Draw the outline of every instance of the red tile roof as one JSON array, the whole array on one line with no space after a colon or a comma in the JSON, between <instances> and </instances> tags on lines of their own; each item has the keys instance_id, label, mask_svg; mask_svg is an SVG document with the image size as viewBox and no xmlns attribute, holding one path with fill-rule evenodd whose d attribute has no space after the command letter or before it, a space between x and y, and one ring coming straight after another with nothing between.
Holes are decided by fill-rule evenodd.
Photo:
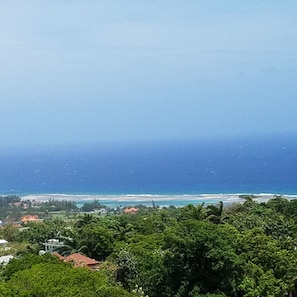
<instances>
[{"instance_id":1,"label":"red tile roof","mask_svg":"<svg viewBox=\"0 0 297 297\"><path fill-rule=\"evenodd\" d=\"M134 207L130 208L127 208L123 211L126 213L135 213L139 211L139 208L135 208Z\"/></svg>"},{"instance_id":2,"label":"red tile roof","mask_svg":"<svg viewBox=\"0 0 297 297\"><path fill-rule=\"evenodd\" d=\"M65 258L57 252L55 251L51 254L57 257L61 260L64 260Z\"/></svg>"},{"instance_id":3,"label":"red tile roof","mask_svg":"<svg viewBox=\"0 0 297 297\"><path fill-rule=\"evenodd\" d=\"M74 264L74 266L91 266L99 264L99 261L97 261L81 254L79 253L75 253L70 255L64 259L67 262L73 262Z\"/></svg>"},{"instance_id":4,"label":"red tile roof","mask_svg":"<svg viewBox=\"0 0 297 297\"><path fill-rule=\"evenodd\" d=\"M31 221L37 221L38 219L38 215L26 215L22 216L20 220L24 223Z\"/></svg>"}]
</instances>

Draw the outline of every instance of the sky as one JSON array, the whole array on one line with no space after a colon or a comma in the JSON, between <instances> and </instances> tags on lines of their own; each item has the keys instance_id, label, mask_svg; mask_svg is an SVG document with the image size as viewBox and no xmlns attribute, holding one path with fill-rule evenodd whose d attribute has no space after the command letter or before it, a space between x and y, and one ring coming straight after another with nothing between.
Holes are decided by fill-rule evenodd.
<instances>
[{"instance_id":1,"label":"sky","mask_svg":"<svg viewBox=\"0 0 297 297\"><path fill-rule=\"evenodd\" d=\"M229 137L263 135L297 134L297 17L297 4L295 0L280 1L276 0L248 1L226 0L187 0L150 0L0 0L0 146L54 145L110 142L192 140L208 137Z\"/></svg>"}]
</instances>

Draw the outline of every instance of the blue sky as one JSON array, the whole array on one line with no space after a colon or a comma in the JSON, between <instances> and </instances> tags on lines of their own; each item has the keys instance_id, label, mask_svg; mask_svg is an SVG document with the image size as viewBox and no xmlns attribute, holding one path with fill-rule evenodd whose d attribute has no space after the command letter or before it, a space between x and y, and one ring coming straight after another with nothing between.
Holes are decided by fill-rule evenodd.
<instances>
[{"instance_id":1,"label":"blue sky","mask_svg":"<svg viewBox=\"0 0 297 297\"><path fill-rule=\"evenodd\" d=\"M47 145L123 141L188 140L210 137L231 137L270 134L297 133L297 32L297 1L259 1L213 0L207 1L193 0L185 1L107 0L2 0L0 6L0 118L1 146Z\"/></svg>"}]
</instances>

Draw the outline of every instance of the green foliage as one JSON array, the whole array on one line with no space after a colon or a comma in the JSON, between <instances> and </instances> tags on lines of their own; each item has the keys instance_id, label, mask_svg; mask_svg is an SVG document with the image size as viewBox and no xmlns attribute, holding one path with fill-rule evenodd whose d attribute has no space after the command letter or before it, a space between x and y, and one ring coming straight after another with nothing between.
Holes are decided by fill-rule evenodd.
<instances>
[{"instance_id":1,"label":"green foliage","mask_svg":"<svg viewBox=\"0 0 297 297\"><path fill-rule=\"evenodd\" d=\"M90 257L104 262L100 266L100 272L76 269L48 255L43 256L27 255L12 261L1 271L3 281L0 285L0 296L111 296L188 297L282 297L294 287L294 281L297 276L297 200L289 201L281 197L276 197L266 203L256 203L253 196L247 195L243 204L235 204L223 209L223 202L216 205L191 205L181 208L171 208L163 209L142 207L136 215L114 215L101 218L86 214L72 223L58 220L27 224L29 228L19 233L15 228L9 225L1 229L1 233L4 238L21 242L25 248L27 242L37 245L51 238L59 238L65 242L62 252L66 255L75 252L80 252Z\"/></svg>"},{"instance_id":2,"label":"green foliage","mask_svg":"<svg viewBox=\"0 0 297 297\"><path fill-rule=\"evenodd\" d=\"M20 218L20 214L21 206L16 204L21 203L21 201L20 197L13 195L9 195L7 196L0 196L0 219L3 220L4 218L9 219L18 219Z\"/></svg>"},{"instance_id":3,"label":"green foliage","mask_svg":"<svg viewBox=\"0 0 297 297\"><path fill-rule=\"evenodd\" d=\"M64 210L71 211L77 211L78 209L75 202L73 201L66 200L62 200L50 199L49 201L43 202L39 205L39 210L42 211L46 211L50 212L55 211L60 211Z\"/></svg>"},{"instance_id":4,"label":"green foliage","mask_svg":"<svg viewBox=\"0 0 297 297\"><path fill-rule=\"evenodd\" d=\"M84 268L73 268L69 265L46 263L34 264L31 268L19 271L13 274L7 284L7 288L9 292L8 296L53 297L72 297L83 296L90 297L94 296L98 297L109 296L107 297L118 296L133 296L119 287L109 285L106 276L99 272L94 272Z\"/></svg>"},{"instance_id":5,"label":"green foliage","mask_svg":"<svg viewBox=\"0 0 297 297\"><path fill-rule=\"evenodd\" d=\"M143 297L148 297L148 295L146 295L141 286L140 288L137 284L134 289L131 291L134 293L138 296Z\"/></svg>"},{"instance_id":6,"label":"green foliage","mask_svg":"<svg viewBox=\"0 0 297 297\"><path fill-rule=\"evenodd\" d=\"M88 256L95 259L100 260L105 260L107 256L109 256L113 250L114 246L114 238L112 233L109 229L99 226L96 224L88 224L80 229L81 243L84 247L82 251Z\"/></svg>"},{"instance_id":7,"label":"green foliage","mask_svg":"<svg viewBox=\"0 0 297 297\"><path fill-rule=\"evenodd\" d=\"M230 217L228 221L240 231L250 230L254 228L258 228L262 229L265 234L274 237L272 238L283 240L293 236L296 232L296 227L293 220L282 215L276 212L274 208L269 208L265 205L259 205L257 204L247 212L239 212Z\"/></svg>"},{"instance_id":8,"label":"green foliage","mask_svg":"<svg viewBox=\"0 0 297 297\"><path fill-rule=\"evenodd\" d=\"M22 201L21 200L19 196L14 195L2 196L1 194L0 199L0 206L3 207L7 206L11 206L11 204L18 202Z\"/></svg>"},{"instance_id":9,"label":"green foliage","mask_svg":"<svg viewBox=\"0 0 297 297\"><path fill-rule=\"evenodd\" d=\"M53 238L57 238L57 237L65 232L66 223L64 221L56 219L57 220L51 220L42 222L34 223L36 222L31 222L26 225L27 229L24 230L18 234L17 240L20 242L24 241L28 242L32 244L39 244L41 248L43 248L42 243L43 243L47 240Z\"/></svg>"},{"instance_id":10,"label":"green foliage","mask_svg":"<svg viewBox=\"0 0 297 297\"><path fill-rule=\"evenodd\" d=\"M295 249L286 249L281 246L280 242L264 234L261 229L252 229L240 235L240 251L245 259L245 275L243 281L239 287L244 293L244 297L251 296L257 292L258 292L255 296L283 296L293 288L293 281L297 274L297 254Z\"/></svg>"},{"instance_id":11,"label":"green foliage","mask_svg":"<svg viewBox=\"0 0 297 297\"><path fill-rule=\"evenodd\" d=\"M4 247L0 248L0 256L10 255L19 257L23 255L30 254L37 254L39 251L39 247L40 246L36 245L29 244L25 242L17 243L19 242L9 242L7 246L8 247Z\"/></svg>"},{"instance_id":12,"label":"green foliage","mask_svg":"<svg viewBox=\"0 0 297 297\"><path fill-rule=\"evenodd\" d=\"M190 204L182 208L178 220L183 220L192 219L200 221L208 221L217 224L223 223L223 203L221 200L217 205L211 204L205 207L204 203L196 205Z\"/></svg>"},{"instance_id":13,"label":"green foliage","mask_svg":"<svg viewBox=\"0 0 297 297\"><path fill-rule=\"evenodd\" d=\"M0 297L8 297L10 294L9 289L6 283L0 281Z\"/></svg>"},{"instance_id":14,"label":"green foliage","mask_svg":"<svg viewBox=\"0 0 297 297\"><path fill-rule=\"evenodd\" d=\"M285 214L290 207L291 202L286 199L279 196L277 197L269 200L266 205L270 208L275 210L277 213L281 214Z\"/></svg>"},{"instance_id":15,"label":"green foliage","mask_svg":"<svg viewBox=\"0 0 297 297\"><path fill-rule=\"evenodd\" d=\"M287 217L292 218L294 221L296 225L297 223L297 200L295 199L293 199L289 201L289 205L288 203L285 208L284 208L282 213Z\"/></svg>"},{"instance_id":16,"label":"green foliage","mask_svg":"<svg viewBox=\"0 0 297 297\"><path fill-rule=\"evenodd\" d=\"M179 220L193 219L198 220L205 220L207 216L207 211L205 207L204 208L204 203L193 206L195 205L191 204L189 204L181 209L180 214Z\"/></svg>"},{"instance_id":17,"label":"green foliage","mask_svg":"<svg viewBox=\"0 0 297 297\"><path fill-rule=\"evenodd\" d=\"M85 212L90 212L96 209L106 208L105 207L105 206L101 204L100 203L98 200L94 200L93 202L85 203L83 205L80 209L80 211Z\"/></svg>"},{"instance_id":18,"label":"green foliage","mask_svg":"<svg viewBox=\"0 0 297 297\"><path fill-rule=\"evenodd\" d=\"M165 255L165 264L168 270L168 285L171 290L171 294L182 297L186 297L195 287L199 287L201 293L213 293L216 291L226 292L230 296L235 295L236 286L238 282L238 274L242 271L241 263L241 259L236 253L237 234L230 233L226 227L218 226L206 222L202 222L191 220L183 222L174 228L169 228L165 233L165 248L169 249Z\"/></svg>"},{"instance_id":19,"label":"green foliage","mask_svg":"<svg viewBox=\"0 0 297 297\"><path fill-rule=\"evenodd\" d=\"M40 256L32 254L28 254L20 258L15 258L10 261L5 268L3 272L2 276L4 280L9 280L12 276L14 274L17 272L28 269L34 265L36 264L45 263L57 264L61 264L60 260L56 257L51 256L53 255L47 254Z\"/></svg>"},{"instance_id":20,"label":"green foliage","mask_svg":"<svg viewBox=\"0 0 297 297\"><path fill-rule=\"evenodd\" d=\"M156 234L146 235L136 235L130 239L126 245L113 253L113 261L118 265L118 269L122 278L128 278L129 281L124 280L124 284L120 278L118 278L126 288L125 282L128 283L130 288L137 284L141 285L143 291L151 297L158 296L166 296L166 283L165 279L166 275L166 269L164 265L164 251L162 248L164 244L164 238L163 234L157 233ZM127 271L123 270L123 266ZM132 273L133 277L130 277Z\"/></svg>"},{"instance_id":21,"label":"green foliage","mask_svg":"<svg viewBox=\"0 0 297 297\"><path fill-rule=\"evenodd\" d=\"M198 294L190 295L190 297L226 297L226 295L224 294L218 293L220 294L202 294L196 293Z\"/></svg>"},{"instance_id":22,"label":"green foliage","mask_svg":"<svg viewBox=\"0 0 297 297\"><path fill-rule=\"evenodd\" d=\"M220 224L223 223L223 202L221 201L216 205L211 204L207 206L207 219L208 221L216 224Z\"/></svg>"},{"instance_id":23,"label":"green foliage","mask_svg":"<svg viewBox=\"0 0 297 297\"><path fill-rule=\"evenodd\" d=\"M135 231L139 233L139 234L148 235L155 233L163 233L168 225L170 224L174 224L175 223L175 219L170 218L167 213L161 210L156 209L151 212L146 213L142 215L136 215L134 221Z\"/></svg>"},{"instance_id":24,"label":"green foliage","mask_svg":"<svg viewBox=\"0 0 297 297\"><path fill-rule=\"evenodd\" d=\"M72 237L66 237L62 238L63 240L64 245L58 248L57 251L59 253L63 256L69 256L69 255L74 253L83 252L86 248L82 239L78 232L69 232L69 230L68 229L67 235Z\"/></svg>"},{"instance_id":25,"label":"green foliage","mask_svg":"<svg viewBox=\"0 0 297 297\"><path fill-rule=\"evenodd\" d=\"M92 223L96 223L98 222L98 218L95 218L93 215L89 214L84 214L82 217L80 216L77 221L75 225L76 228L81 228Z\"/></svg>"},{"instance_id":26,"label":"green foliage","mask_svg":"<svg viewBox=\"0 0 297 297\"><path fill-rule=\"evenodd\" d=\"M132 293L130 293L126 291L119 287L100 287L96 292L96 297L136 297L139 295ZM89 296L85 295L83 296L87 297Z\"/></svg>"},{"instance_id":27,"label":"green foliage","mask_svg":"<svg viewBox=\"0 0 297 297\"><path fill-rule=\"evenodd\" d=\"M19 228L11 224L7 224L7 225L1 228L0 231L1 236L6 240L10 242L12 242L16 241L19 233Z\"/></svg>"},{"instance_id":28,"label":"green foliage","mask_svg":"<svg viewBox=\"0 0 297 297\"><path fill-rule=\"evenodd\" d=\"M135 256L130 252L125 249L121 249L117 254L115 258L114 257L114 261L117 266L116 276L116 280L120 282L124 288L130 290L134 287L137 280L136 280L138 276L137 265L137 261Z\"/></svg>"},{"instance_id":29,"label":"green foliage","mask_svg":"<svg viewBox=\"0 0 297 297\"><path fill-rule=\"evenodd\" d=\"M112 217L112 219L109 218L104 220L102 223L113 231L113 235L117 241L124 241L135 234L135 226L131 220L131 216L121 215L120 216Z\"/></svg>"}]
</instances>

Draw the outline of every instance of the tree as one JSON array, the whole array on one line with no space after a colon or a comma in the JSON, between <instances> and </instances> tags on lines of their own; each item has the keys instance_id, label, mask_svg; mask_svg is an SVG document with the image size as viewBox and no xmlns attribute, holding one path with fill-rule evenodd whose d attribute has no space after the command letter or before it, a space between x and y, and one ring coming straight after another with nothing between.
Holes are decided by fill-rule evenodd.
<instances>
[{"instance_id":1,"label":"tree","mask_svg":"<svg viewBox=\"0 0 297 297\"><path fill-rule=\"evenodd\" d=\"M168 272L168 282L167 284L170 289L169 296L176 296L185 297L198 292L201 294L222 292L229 296L236 296L236 291L237 285L240 281L241 267L241 259L236 253L236 246L238 234L234 228L226 225L216 225L206 222L201 222L193 220L188 220L183 222L172 228L168 228L165 234L165 257L164 262Z\"/></svg>"},{"instance_id":2,"label":"tree","mask_svg":"<svg viewBox=\"0 0 297 297\"><path fill-rule=\"evenodd\" d=\"M257 228L261 229L265 234L273 237L273 238L281 240L283 242L293 238L296 231L296 226L291 218L286 218L282 215L278 213L272 208L268 208L264 205L255 204L248 212L240 212L229 216L228 222L234 226L240 231L253 230L251 229Z\"/></svg>"},{"instance_id":3,"label":"tree","mask_svg":"<svg viewBox=\"0 0 297 297\"><path fill-rule=\"evenodd\" d=\"M200 220L198 221L204 220L207 216L207 211L205 207L204 208L205 203L204 203L194 206L193 204L189 204L181 209L179 220L187 219L191 219Z\"/></svg>"},{"instance_id":4,"label":"tree","mask_svg":"<svg viewBox=\"0 0 297 297\"><path fill-rule=\"evenodd\" d=\"M239 287L244 297L259 296L267 297L274 296L280 297L285 296L286 292L290 292L294 285L294 280L297 275L297 254L294 248L284 248L281 246L279 241L267 235L260 228L255 228L245 232L240 235L240 253L245 257L245 272L243 280Z\"/></svg>"},{"instance_id":5,"label":"tree","mask_svg":"<svg viewBox=\"0 0 297 297\"><path fill-rule=\"evenodd\" d=\"M85 212L90 212L94 210L95 209L99 209L105 206L101 205L99 201L98 200L94 200L91 204L90 202L88 203L84 203L82 207L81 206L80 211Z\"/></svg>"},{"instance_id":6,"label":"tree","mask_svg":"<svg viewBox=\"0 0 297 297\"><path fill-rule=\"evenodd\" d=\"M85 268L73 268L69 265L64 264L61 262L57 264L45 263L35 264L30 268L19 271L13 274L7 283L5 289L9 292L6 297L19 296L46 297L75 297L79 296L98 297L116 297L120 296L127 297L137 296L131 293L130 293L115 285L110 286L108 283L108 278L100 272L94 272Z\"/></svg>"},{"instance_id":7,"label":"tree","mask_svg":"<svg viewBox=\"0 0 297 297\"><path fill-rule=\"evenodd\" d=\"M266 206L273 209L279 214L286 214L286 213L290 206L290 201L286 199L281 197L282 196L277 196L274 198L269 200L266 204Z\"/></svg>"},{"instance_id":8,"label":"tree","mask_svg":"<svg viewBox=\"0 0 297 297\"><path fill-rule=\"evenodd\" d=\"M162 212L158 210L154 211L154 212L142 215L137 216L137 217L134 222L135 229L137 233L145 235L147 235L155 233L163 233L166 228L168 222L166 216L164 216Z\"/></svg>"},{"instance_id":9,"label":"tree","mask_svg":"<svg viewBox=\"0 0 297 297\"><path fill-rule=\"evenodd\" d=\"M2 228L1 233L1 234L5 240L10 241L8 242L13 242L17 240L17 237L19 233L19 229L15 226L11 224L9 224Z\"/></svg>"},{"instance_id":10,"label":"tree","mask_svg":"<svg viewBox=\"0 0 297 297\"><path fill-rule=\"evenodd\" d=\"M128 278L128 283L130 288L139 285L143 290L147 294L151 297L158 297L167 296L166 278L167 274L165 265L164 264L164 257L165 251L163 250L164 242L164 235L161 233L154 233L156 234L144 235L137 234L125 242L127 243L122 247L117 248L109 259L118 265L118 270L120 270L120 274L126 282L125 278ZM131 277L131 270L133 273L133 277ZM127 270L122 270L123 266Z\"/></svg>"},{"instance_id":11,"label":"tree","mask_svg":"<svg viewBox=\"0 0 297 297\"><path fill-rule=\"evenodd\" d=\"M114 238L112 232L108 229L101 226L97 226L96 224L89 224L80 229L81 245L85 247L81 250L89 257L94 258L100 261L105 260L108 255L113 251L114 243Z\"/></svg>"},{"instance_id":12,"label":"tree","mask_svg":"<svg viewBox=\"0 0 297 297\"><path fill-rule=\"evenodd\" d=\"M24 241L29 242L33 244L38 243L36 244L41 244L45 242L47 240L52 238L56 238L59 234L63 234L65 231L66 223L61 220L57 219L55 220L51 220L42 222L42 223L37 222L39 223L32 222L27 224L27 229L19 233L18 237L18 241Z\"/></svg>"},{"instance_id":13,"label":"tree","mask_svg":"<svg viewBox=\"0 0 297 297\"><path fill-rule=\"evenodd\" d=\"M111 229L116 240L119 241L123 241L132 236L135 232L135 227L132 223L129 216L123 215L119 215L121 216L115 216L108 220L103 220L102 225L103 223L106 227Z\"/></svg>"},{"instance_id":14,"label":"tree","mask_svg":"<svg viewBox=\"0 0 297 297\"><path fill-rule=\"evenodd\" d=\"M98 219L94 218L91 214L84 214L84 216L83 217L79 217L79 218L76 223L75 226L77 228L81 228L89 224L93 223L98 222Z\"/></svg>"},{"instance_id":15,"label":"tree","mask_svg":"<svg viewBox=\"0 0 297 297\"><path fill-rule=\"evenodd\" d=\"M134 288L137 283L138 274L137 267L137 261L135 256L130 252L125 249L121 249L116 255L114 258L114 261L117 266L116 275L116 280L120 282L124 288L130 291Z\"/></svg>"},{"instance_id":16,"label":"tree","mask_svg":"<svg viewBox=\"0 0 297 297\"><path fill-rule=\"evenodd\" d=\"M5 280L9 280L12 276L14 274L20 271L28 269L34 265L37 264L43 263L60 264L60 260L56 257L55 257L50 254L47 253L42 256L40 256L32 254L28 254L20 258L13 258L6 266L2 274L3 279Z\"/></svg>"},{"instance_id":17,"label":"tree","mask_svg":"<svg viewBox=\"0 0 297 297\"><path fill-rule=\"evenodd\" d=\"M68 229L67 235L69 236L65 237L61 237L63 241L64 245L58 248L57 252L58 252L63 256L67 256L71 254L81 252L86 249L86 247L82 241L82 239L80 235L76 230L74 231L69 231Z\"/></svg>"},{"instance_id":18,"label":"tree","mask_svg":"<svg viewBox=\"0 0 297 297\"><path fill-rule=\"evenodd\" d=\"M223 216L222 218L223 210L223 202L221 201L217 204L219 205L215 205L211 204L207 206L207 211L206 209L207 215L207 220L213 223L218 224L222 223L223 221Z\"/></svg>"}]
</instances>

